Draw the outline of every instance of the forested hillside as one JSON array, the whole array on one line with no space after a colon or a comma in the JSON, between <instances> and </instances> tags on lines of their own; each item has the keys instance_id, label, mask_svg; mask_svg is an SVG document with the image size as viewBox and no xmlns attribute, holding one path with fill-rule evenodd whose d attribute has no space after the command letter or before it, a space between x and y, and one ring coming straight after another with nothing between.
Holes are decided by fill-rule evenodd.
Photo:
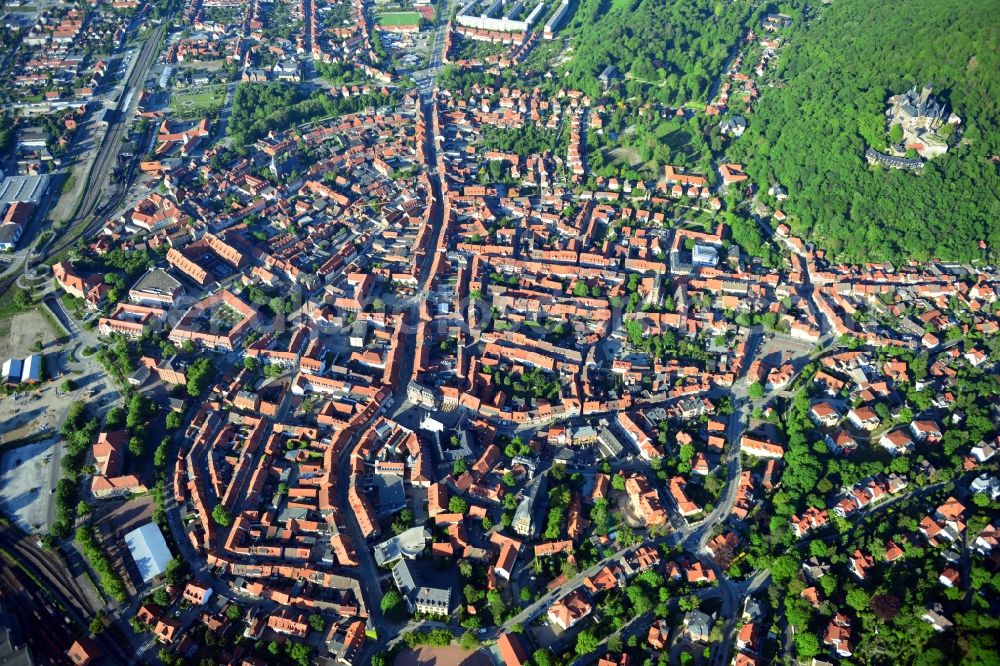
<instances>
[{"instance_id":1,"label":"forested hillside","mask_svg":"<svg viewBox=\"0 0 1000 666\"><path fill-rule=\"evenodd\" d=\"M779 181L792 195L785 205L795 231L848 260L937 258L966 261L979 257L978 241L986 240L995 253L1000 246L1000 165L990 159L1000 154L1000 0L898 0L890 4L859 0L838 0L794 34L782 64L787 85L766 91L754 112L750 129L730 151L731 158L748 162L748 171L764 190L769 182ZM963 140L946 155L926 164L921 173L868 167L862 155L867 145L883 143L885 97L931 81L936 91L963 119Z\"/></svg>"},{"instance_id":2,"label":"forested hillside","mask_svg":"<svg viewBox=\"0 0 1000 666\"><path fill-rule=\"evenodd\" d=\"M647 101L670 103L707 100L708 88L741 36L743 22L751 12L749 2L726 3L709 0L581 0L569 27L575 32L573 60L569 66L570 77L565 83L593 95L601 91L597 78L606 65L616 65L629 79L625 85L630 94L642 92Z\"/></svg>"}]
</instances>

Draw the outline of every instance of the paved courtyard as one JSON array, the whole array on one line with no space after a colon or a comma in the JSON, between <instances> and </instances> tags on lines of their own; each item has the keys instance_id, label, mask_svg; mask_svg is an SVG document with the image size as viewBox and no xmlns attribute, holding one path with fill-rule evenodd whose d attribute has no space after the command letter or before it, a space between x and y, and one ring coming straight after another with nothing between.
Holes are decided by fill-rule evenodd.
<instances>
[{"instance_id":1,"label":"paved courtyard","mask_svg":"<svg viewBox=\"0 0 1000 666\"><path fill-rule=\"evenodd\" d=\"M492 662L488 656L482 651L468 651L456 646L436 647L422 646L416 649L405 649L399 653L394 662L394 666L490 666Z\"/></svg>"}]
</instances>

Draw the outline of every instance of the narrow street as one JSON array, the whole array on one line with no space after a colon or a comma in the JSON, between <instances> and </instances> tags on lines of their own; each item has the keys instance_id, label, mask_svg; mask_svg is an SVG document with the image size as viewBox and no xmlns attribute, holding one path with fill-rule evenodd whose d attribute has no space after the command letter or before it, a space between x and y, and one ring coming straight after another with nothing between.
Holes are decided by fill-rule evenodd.
<instances>
[{"instance_id":1,"label":"narrow street","mask_svg":"<svg viewBox=\"0 0 1000 666\"><path fill-rule=\"evenodd\" d=\"M381 611L381 586L379 572L357 520L353 513L347 511L343 513L351 541L356 544L361 563L359 574L363 581L370 621L379 631L379 640L368 642L365 648L366 659L386 646L393 633L397 638L404 629L388 625ZM427 255L421 265L417 283L425 287L412 299L404 315L404 352L401 359L396 389L392 395L394 414L405 409L407 397L407 386L413 373L414 360L416 355L414 330L417 316L419 299L426 298L426 285L429 280L433 256ZM427 131L428 175L431 187L430 199L432 238L438 238L443 222L442 191L433 134L433 115L438 112L432 93L421 94L422 105L421 112L425 114ZM347 495L350 484L350 468L349 459L355 442L354 438L344 449L338 462L338 499L341 506L350 506Z\"/></svg>"}]
</instances>

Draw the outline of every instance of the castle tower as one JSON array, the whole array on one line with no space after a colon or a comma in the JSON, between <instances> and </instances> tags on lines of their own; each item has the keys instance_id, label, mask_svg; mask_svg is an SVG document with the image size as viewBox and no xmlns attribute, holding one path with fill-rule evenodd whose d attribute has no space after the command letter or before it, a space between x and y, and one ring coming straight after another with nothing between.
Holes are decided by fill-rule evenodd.
<instances>
[{"instance_id":1,"label":"castle tower","mask_svg":"<svg viewBox=\"0 0 1000 666\"><path fill-rule=\"evenodd\" d=\"M922 89L918 101L918 111L922 114L924 113L933 90L933 82L928 82Z\"/></svg>"}]
</instances>

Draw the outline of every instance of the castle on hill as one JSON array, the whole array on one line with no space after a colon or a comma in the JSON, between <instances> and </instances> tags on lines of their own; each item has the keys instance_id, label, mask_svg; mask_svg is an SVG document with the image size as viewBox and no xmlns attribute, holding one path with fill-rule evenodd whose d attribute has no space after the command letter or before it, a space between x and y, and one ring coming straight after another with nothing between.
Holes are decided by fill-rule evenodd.
<instances>
[{"instance_id":1,"label":"castle on hill","mask_svg":"<svg viewBox=\"0 0 1000 666\"><path fill-rule=\"evenodd\" d=\"M953 128L961 124L961 119L954 113L948 113L946 106L932 95L933 85L928 83L920 90L915 86L905 93L891 96L887 99L888 108L886 112L887 127L891 135L893 126L899 125L902 131L902 139L899 146L890 147L900 152L915 150L923 159L931 159L946 152L948 148L946 140L940 133L942 127L947 124Z\"/></svg>"}]
</instances>

